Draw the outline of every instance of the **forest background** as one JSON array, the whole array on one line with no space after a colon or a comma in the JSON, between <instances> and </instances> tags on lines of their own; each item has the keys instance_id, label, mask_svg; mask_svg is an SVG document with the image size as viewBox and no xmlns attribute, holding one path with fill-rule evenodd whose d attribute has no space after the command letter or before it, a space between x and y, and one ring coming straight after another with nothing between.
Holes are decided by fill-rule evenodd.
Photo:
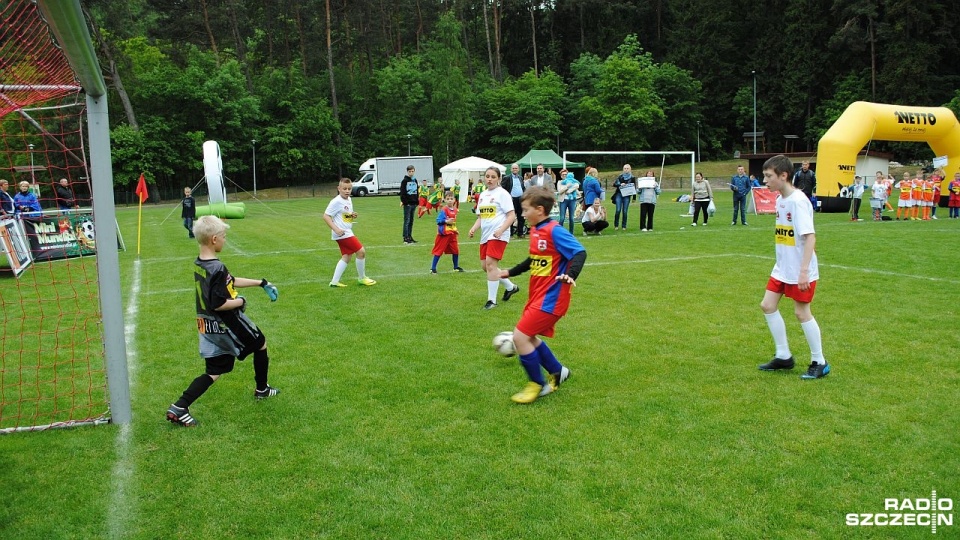
<instances>
[{"instance_id":1,"label":"forest background","mask_svg":"<svg viewBox=\"0 0 960 540\"><path fill-rule=\"evenodd\" d=\"M755 91L757 130L765 132L770 149L779 150L786 134L800 135L796 150L815 151L817 140L852 101L861 100L919 106L947 106L960 116L960 27L950 23L953 3L946 0L772 0L762 6L746 0L550 0L129 0L82 0L110 88L114 177L119 189L132 186L142 171L158 193L174 193L202 177L202 141L214 138L221 145L227 177L250 189L255 155L259 188L320 183L355 174L360 163L373 156L434 155L436 166L473 154L508 164L532 148L616 150L694 150L699 145L702 159L729 159L735 150L749 151L742 134L753 130ZM903 162L934 157L926 144L873 142L871 150L891 152Z\"/></svg>"}]
</instances>

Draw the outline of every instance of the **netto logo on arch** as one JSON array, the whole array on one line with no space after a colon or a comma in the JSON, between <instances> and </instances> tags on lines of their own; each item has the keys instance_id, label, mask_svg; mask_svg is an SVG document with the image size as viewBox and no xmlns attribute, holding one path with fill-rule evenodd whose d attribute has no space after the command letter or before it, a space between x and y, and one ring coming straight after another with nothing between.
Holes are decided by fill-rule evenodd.
<instances>
[{"instance_id":1,"label":"netto logo on arch","mask_svg":"<svg viewBox=\"0 0 960 540\"><path fill-rule=\"evenodd\" d=\"M838 164L838 170L848 172L855 171L855 165L842 164Z\"/></svg>"}]
</instances>

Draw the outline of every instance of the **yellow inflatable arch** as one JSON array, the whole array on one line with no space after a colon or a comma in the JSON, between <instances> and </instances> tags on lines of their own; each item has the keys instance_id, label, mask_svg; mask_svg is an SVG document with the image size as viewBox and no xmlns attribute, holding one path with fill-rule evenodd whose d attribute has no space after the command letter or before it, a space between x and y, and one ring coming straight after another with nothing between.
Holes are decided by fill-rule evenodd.
<instances>
[{"instance_id":1,"label":"yellow inflatable arch","mask_svg":"<svg viewBox=\"0 0 960 540\"><path fill-rule=\"evenodd\" d=\"M819 141L816 160L817 188L816 193L818 200L822 201L821 211L847 211L850 202L842 203L839 197L839 185L848 186L854 182L856 160L859 152L871 140L927 142L936 156L947 156L944 184L941 188L941 194L947 194L947 186L956 172L960 172L960 124L951 110L943 107L933 108L882 104L858 101L851 104Z\"/></svg>"}]
</instances>

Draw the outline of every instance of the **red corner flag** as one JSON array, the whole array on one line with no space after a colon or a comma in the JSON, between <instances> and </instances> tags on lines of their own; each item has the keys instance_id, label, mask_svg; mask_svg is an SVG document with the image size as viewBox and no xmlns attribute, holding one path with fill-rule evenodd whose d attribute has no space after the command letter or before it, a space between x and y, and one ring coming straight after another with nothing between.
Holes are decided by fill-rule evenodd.
<instances>
[{"instance_id":1,"label":"red corner flag","mask_svg":"<svg viewBox=\"0 0 960 540\"><path fill-rule=\"evenodd\" d=\"M140 204L141 204L149 198L148 191L144 175L145 174L141 173L135 192L139 196L139 200Z\"/></svg>"}]
</instances>

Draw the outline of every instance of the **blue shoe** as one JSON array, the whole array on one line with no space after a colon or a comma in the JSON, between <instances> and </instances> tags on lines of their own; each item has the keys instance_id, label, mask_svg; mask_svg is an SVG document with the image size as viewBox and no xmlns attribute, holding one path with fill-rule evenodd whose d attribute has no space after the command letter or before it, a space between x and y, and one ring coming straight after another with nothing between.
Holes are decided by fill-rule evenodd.
<instances>
[{"instance_id":1,"label":"blue shoe","mask_svg":"<svg viewBox=\"0 0 960 540\"><path fill-rule=\"evenodd\" d=\"M806 372L801 375L801 379L817 379L825 377L831 370L830 365L826 363L822 364L818 364L812 361Z\"/></svg>"}]
</instances>

